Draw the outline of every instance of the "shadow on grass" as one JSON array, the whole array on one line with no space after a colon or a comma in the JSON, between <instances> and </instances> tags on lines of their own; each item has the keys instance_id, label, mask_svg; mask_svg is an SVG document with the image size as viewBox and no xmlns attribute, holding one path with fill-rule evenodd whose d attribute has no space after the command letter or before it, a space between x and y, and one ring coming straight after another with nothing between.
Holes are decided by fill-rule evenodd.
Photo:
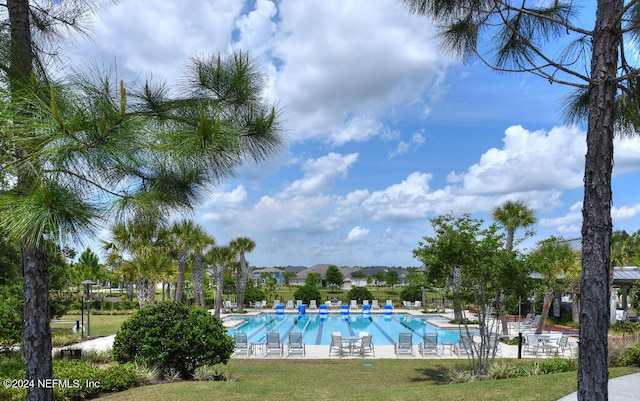
<instances>
[{"instance_id":1,"label":"shadow on grass","mask_svg":"<svg viewBox=\"0 0 640 401\"><path fill-rule=\"evenodd\" d=\"M423 382L433 384L439 384L443 381L443 377L446 371L452 367L446 367L442 365L437 365L437 366L426 368L415 369L415 372L419 375L416 377L410 378L410 382Z\"/></svg>"}]
</instances>

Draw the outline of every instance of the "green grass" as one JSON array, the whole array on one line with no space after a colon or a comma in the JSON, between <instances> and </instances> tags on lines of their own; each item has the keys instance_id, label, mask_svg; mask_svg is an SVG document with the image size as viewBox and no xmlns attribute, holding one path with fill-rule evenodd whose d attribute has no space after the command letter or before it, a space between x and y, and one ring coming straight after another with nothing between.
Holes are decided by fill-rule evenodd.
<instances>
[{"instance_id":1,"label":"green grass","mask_svg":"<svg viewBox=\"0 0 640 401\"><path fill-rule=\"evenodd\" d=\"M135 401L143 399L158 401L178 400L183 401L198 401L204 399L283 401L308 400L406 400L427 399L431 401L448 400L501 401L515 399L522 401L554 401L576 390L576 372L571 372L549 375L451 385L436 385L442 372L460 362L453 360L385 360L231 360L227 366L218 367L218 371L223 371L236 380L228 382L195 382L187 381L142 387L104 397L109 401ZM639 372L637 368L613 368L610 377Z\"/></svg>"},{"instance_id":2,"label":"green grass","mask_svg":"<svg viewBox=\"0 0 640 401\"><path fill-rule=\"evenodd\" d=\"M91 337L101 337L116 334L122 323L130 317L130 315L96 315L92 314L90 317L90 323ZM59 320L71 320L75 321L77 320L81 321L82 319L80 315L65 315ZM71 332L72 326L68 324L60 324L52 323L52 328L68 328ZM86 335L87 323L87 318L85 314L85 320L84 322L85 330Z\"/></svg>"}]
</instances>

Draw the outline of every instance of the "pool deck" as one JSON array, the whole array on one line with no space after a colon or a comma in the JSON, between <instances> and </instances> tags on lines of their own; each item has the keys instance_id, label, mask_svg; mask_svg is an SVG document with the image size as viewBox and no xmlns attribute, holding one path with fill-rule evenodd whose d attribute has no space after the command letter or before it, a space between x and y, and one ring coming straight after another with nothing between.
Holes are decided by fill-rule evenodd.
<instances>
[{"instance_id":1,"label":"pool deck","mask_svg":"<svg viewBox=\"0 0 640 401\"><path fill-rule=\"evenodd\" d=\"M375 345L375 337L373 340L375 356L367 355L365 359L427 358L432 359L467 358L466 354L459 357L449 346L444 345L440 355L429 355L424 357L418 353L418 344L423 340L414 337L415 355L406 354L396 355L393 345ZM313 359L334 359L363 358L358 355L352 355L338 356L333 354L329 357L329 345L305 345L306 351L305 356L297 355L285 356L282 358L298 359L302 358ZM104 351L112 348L114 336L111 336L89 339L77 344L67 346L59 349L76 349ZM502 358L518 358L518 346L500 343ZM428 316L419 310L401 309L394 309L393 313L405 313L421 317ZM242 316L254 316L263 313L275 313L274 309L265 309L257 310L249 309ZM458 328L458 324L451 324L447 321L435 321L429 322L441 328ZM238 353L233 355L232 358L266 358L261 351L249 356ZM224 322L225 327L230 328L238 327L243 321L231 319ZM542 358L547 357L542 355L537 356L527 355L523 353L522 358ZM452 319L452 312L448 311L440 315ZM233 317L234 313L229 314L222 314L221 317ZM381 310L370 312L374 314L380 314L385 313ZM571 338L574 348L576 348L576 338ZM284 313L297 313L297 310L288 310ZM340 310L333 310L329 313L340 313ZM281 358L278 356L269 356L267 358ZM317 311L307 311L311 314ZM286 351L286 341L284 345ZM518 333L510 333L513 335Z\"/></svg>"},{"instance_id":2,"label":"pool deck","mask_svg":"<svg viewBox=\"0 0 640 401\"><path fill-rule=\"evenodd\" d=\"M375 356L367 355L365 359L404 359L417 358L440 359L460 358L467 359L466 355L459 356L452 349L450 345L444 345L439 356L433 355L422 356L418 351L418 344L422 342L421 338L414 339L415 355L406 354L396 355L394 345L375 345L375 337L373 340ZM304 357L298 354L292 355L286 355L286 341L284 358L299 359L305 358L310 359L363 359L358 355L351 355L339 356L334 353L329 357L329 345L305 345L306 352ZM448 319L440 321L436 320L428 322L438 328L449 329L458 329L460 325L449 323L449 320L453 319L453 311L448 310L443 313L433 314L426 314L416 309L393 309L394 314L404 313L418 317L435 316L442 316ZM500 343L501 358L518 358L518 346ZM265 308L257 310L251 309L246 309L242 316L255 316L265 313L275 313L274 309ZM233 358L246 359L265 358L262 351L248 355L239 353L232 356ZM224 322L225 327L232 328L238 327L244 321L231 319ZM522 358L543 358L548 356L543 355L533 356L522 353ZM297 309L285 309L285 314L298 314ZM341 309L330 309L329 314L341 314ZM370 311L371 314L384 314L384 309ZM221 314L222 318L233 317L236 313ZM317 314L318 310L312 310L306 309L307 314ZM569 339L577 349L576 338ZM362 313L361 309L349 313ZM281 358L278 356L267 356L266 358ZM518 335L512 331L510 335ZM471 325L468 327L476 327Z\"/></svg>"}]
</instances>

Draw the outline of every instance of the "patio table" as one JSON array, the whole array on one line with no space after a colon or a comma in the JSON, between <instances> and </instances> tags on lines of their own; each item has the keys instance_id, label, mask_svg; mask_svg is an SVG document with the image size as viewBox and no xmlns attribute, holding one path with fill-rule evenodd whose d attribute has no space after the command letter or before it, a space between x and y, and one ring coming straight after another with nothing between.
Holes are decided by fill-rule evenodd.
<instances>
[{"instance_id":1,"label":"patio table","mask_svg":"<svg viewBox=\"0 0 640 401\"><path fill-rule=\"evenodd\" d=\"M354 349L357 342L361 340L361 336L343 336L342 339L343 344L347 343L347 347L349 351L349 355L354 353Z\"/></svg>"}]
</instances>

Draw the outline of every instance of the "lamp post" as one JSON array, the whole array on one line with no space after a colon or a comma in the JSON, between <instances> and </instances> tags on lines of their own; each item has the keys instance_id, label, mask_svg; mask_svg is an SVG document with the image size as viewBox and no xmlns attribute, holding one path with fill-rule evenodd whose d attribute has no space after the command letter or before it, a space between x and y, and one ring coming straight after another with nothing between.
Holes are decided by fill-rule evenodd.
<instances>
[{"instance_id":1,"label":"lamp post","mask_svg":"<svg viewBox=\"0 0 640 401\"><path fill-rule=\"evenodd\" d=\"M92 296L91 297L92 286L96 284L92 281L87 279L87 280L82 281L81 283L84 287L85 291L84 291L87 296L87 337L90 337L90 308Z\"/></svg>"}]
</instances>

